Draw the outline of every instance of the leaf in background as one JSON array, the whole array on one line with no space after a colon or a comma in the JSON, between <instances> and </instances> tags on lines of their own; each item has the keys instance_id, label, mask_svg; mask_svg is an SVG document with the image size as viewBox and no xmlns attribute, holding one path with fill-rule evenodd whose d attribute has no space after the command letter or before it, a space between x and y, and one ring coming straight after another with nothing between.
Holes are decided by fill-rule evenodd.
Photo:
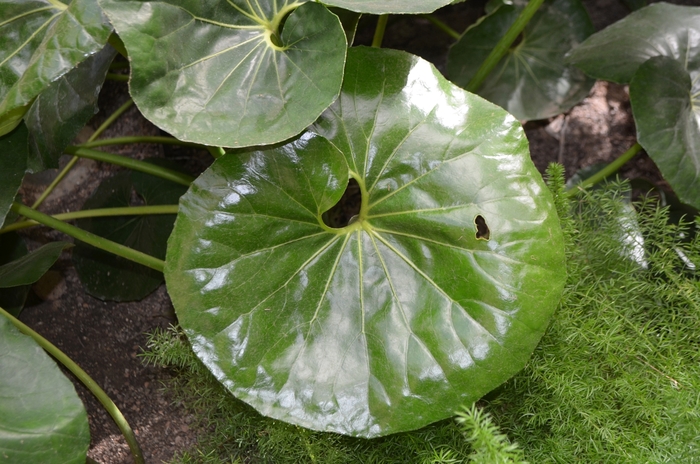
<instances>
[{"instance_id":1,"label":"leaf in background","mask_svg":"<svg viewBox=\"0 0 700 464\"><path fill-rule=\"evenodd\" d=\"M658 167L675 192L682 201L696 208L700 208L700 65L691 72L673 57L658 56L650 59L639 67L630 84L630 100L637 129L638 140Z\"/></svg>"},{"instance_id":2,"label":"leaf in background","mask_svg":"<svg viewBox=\"0 0 700 464\"><path fill-rule=\"evenodd\" d=\"M177 0L142 2L123 0L102 0L102 5L128 50L131 64L130 92L141 112L152 122L179 139L217 146L239 147L280 142L298 134L316 119L337 97L341 86L346 50L346 39L339 19L320 4L306 3L300 6L279 0L262 0L251 2L244 0L190 2L185 6ZM284 22L281 37L277 37L279 25Z\"/></svg>"},{"instance_id":3,"label":"leaf in background","mask_svg":"<svg viewBox=\"0 0 700 464\"><path fill-rule=\"evenodd\" d=\"M665 56L684 62L687 69L700 73L700 8L659 3L638 10L601 31L594 34L569 53L567 61L575 65L591 76L600 79L621 83L629 83L638 67L652 57Z\"/></svg>"},{"instance_id":4,"label":"leaf in background","mask_svg":"<svg viewBox=\"0 0 700 464\"><path fill-rule=\"evenodd\" d=\"M0 388L0 452L4 462L16 464L84 464L90 441L90 435L86 411L72 384L61 371L53 360L29 337L20 333L6 317L0 315Z\"/></svg>"},{"instance_id":5,"label":"leaf in background","mask_svg":"<svg viewBox=\"0 0 700 464\"><path fill-rule=\"evenodd\" d=\"M0 288L6 288L27 285L35 282L41 278L57 260L64 249L73 246L72 243L56 241L44 245L28 254L6 264L0 266Z\"/></svg>"},{"instance_id":6,"label":"leaf in background","mask_svg":"<svg viewBox=\"0 0 700 464\"><path fill-rule=\"evenodd\" d=\"M74 0L67 6L57 0L0 0L0 94L0 115L4 115L18 107L26 105L54 81L62 76L88 57L102 49L111 32L111 28L95 0Z\"/></svg>"},{"instance_id":7,"label":"leaf in background","mask_svg":"<svg viewBox=\"0 0 700 464\"><path fill-rule=\"evenodd\" d=\"M579 70L563 62L565 54L594 31L591 21L579 0L557 0L545 2L523 31L522 40L511 48L477 92L481 96L499 105L521 120L532 120L548 118L566 111L586 97L595 82ZM493 48L515 21L525 6L522 2L514 5L503 5L468 29L449 51L447 66L447 78L465 88Z\"/></svg>"},{"instance_id":8,"label":"leaf in background","mask_svg":"<svg viewBox=\"0 0 700 464\"><path fill-rule=\"evenodd\" d=\"M45 169L58 167L58 160L66 147L97 111L97 99L110 64L116 53L109 44L53 83L39 95L24 118L29 130L29 164L31 172L38 172Z\"/></svg>"},{"instance_id":9,"label":"leaf in background","mask_svg":"<svg viewBox=\"0 0 700 464\"><path fill-rule=\"evenodd\" d=\"M26 125L22 125L10 133L0 137L0 227L2 227L4 221L17 194L24 176L27 164L28 150L27 142L28 136Z\"/></svg>"},{"instance_id":10,"label":"leaf in background","mask_svg":"<svg viewBox=\"0 0 700 464\"><path fill-rule=\"evenodd\" d=\"M340 8L332 7L328 9L338 17L343 27L345 33L348 46L349 48L353 44L359 21L362 15L358 13Z\"/></svg>"},{"instance_id":11,"label":"leaf in background","mask_svg":"<svg viewBox=\"0 0 700 464\"><path fill-rule=\"evenodd\" d=\"M126 301L140 300L157 288L163 281L162 273L93 247L82 242L78 242L73 253L74 263L80 279L87 293L103 300ZM165 257L166 243L172 229L175 215L151 215L149 216L125 216L82 219L77 222L78 227L161 259ZM137 172L130 173L124 172L105 180L85 203L83 209L90 209L131 206L134 191L147 205L176 204L186 188L163 179ZM163 164L153 160L149 160L157 164Z\"/></svg>"},{"instance_id":12,"label":"leaf in background","mask_svg":"<svg viewBox=\"0 0 700 464\"><path fill-rule=\"evenodd\" d=\"M13 232L0 234L0 266L20 258L28 254L28 250L24 241L17 233ZM14 316L18 317L23 308L31 287L30 285L23 285L23 286L11 288L0 288L0 306Z\"/></svg>"},{"instance_id":13,"label":"leaf in background","mask_svg":"<svg viewBox=\"0 0 700 464\"><path fill-rule=\"evenodd\" d=\"M565 278L562 234L550 195L528 155L527 142L520 124L503 110L447 82L431 64L403 52L359 47L350 49L342 94L312 129L324 137L308 133L284 147L218 158L182 198L176 225L168 245L165 273L168 289L181 324L198 356L229 390L265 415L314 429L370 437L414 429L453 415L456 405L474 402L522 368L539 340L558 301ZM341 198L351 176L360 185L362 206L357 220L335 230L322 223L323 214Z\"/></svg>"},{"instance_id":14,"label":"leaf in background","mask_svg":"<svg viewBox=\"0 0 700 464\"><path fill-rule=\"evenodd\" d=\"M405 13L409 14L430 13L442 7L453 3L452 0L324 0L323 3L329 6L334 6L361 13L378 14L400 14Z\"/></svg>"}]
</instances>

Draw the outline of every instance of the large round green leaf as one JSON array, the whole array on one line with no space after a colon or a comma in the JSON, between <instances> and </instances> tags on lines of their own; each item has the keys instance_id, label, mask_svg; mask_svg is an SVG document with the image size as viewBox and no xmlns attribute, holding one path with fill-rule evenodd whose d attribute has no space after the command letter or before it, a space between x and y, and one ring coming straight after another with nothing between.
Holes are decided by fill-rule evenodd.
<instances>
[{"instance_id":1,"label":"large round green leaf","mask_svg":"<svg viewBox=\"0 0 700 464\"><path fill-rule=\"evenodd\" d=\"M274 143L295 136L315 120L337 97L341 86L346 50L346 40L340 21L322 5L311 3L301 5L280 0L261 0L253 2L245 0L163 1L101 0L102 5L128 50L132 69L130 91L141 112L150 120L179 139L219 146L236 147Z\"/></svg>"},{"instance_id":2,"label":"large round green leaf","mask_svg":"<svg viewBox=\"0 0 700 464\"><path fill-rule=\"evenodd\" d=\"M86 411L72 384L60 370L52 359L29 337L20 333L6 317L0 315L0 456L3 462L18 464L81 464L85 463L90 437Z\"/></svg>"},{"instance_id":3,"label":"large round green leaf","mask_svg":"<svg viewBox=\"0 0 700 464\"><path fill-rule=\"evenodd\" d=\"M521 41L507 53L478 91L479 95L499 105L521 120L543 119L565 112L588 95L594 81L578 69L564 63L564 56L574 46L580 43L594 31L591 21L579 0L551 0L544 3L523 32ZM447 76L458 85L466 87L490 52L519 16L526 3L519 2L514 5L502 5L489 15L467 30L451 48L448 55Z\"/></svg>"},{"instance_id":4,"label":"large round green leaf","mask_svg":"<svg viewBox=\"0 0 700 464\"><path fill-rule=\"evenodd\" d=\"M0 116L27 104L54 81L91 55L102 49L111 32L111 28L98 5L96 0L72 0L68 6L57 0L0 0Z\"/></svg>"},{"instance_id":5,"label":"large round green leaf","mask_svg":"<svg viewBox=\"0 0 700 464\"><path fill-rule=\"evenodd\" d=\"M638 140L653 160L680 199L688 204L700 209L700 66L692 74L676 59L665 56L658 56L650 59L639 67L630 84L630 99L637 128Z\"/></svg>"},{"instance_id":6,"label":"large round green leaf","mask_svg":"<svg viewBox=\"0 0 700 464\"><path fill-rule=\"evenodd\" d=\"M179 319L196 353L226 387L264 414L310 428L368 437L417 428L452 415L459 404L475 401L523 367L539 339L560 296L565 274L561 233L552 200L528 154L527 141L518 122L500 108L447 82L431 64L403 52L360 47L349 50L343 93L312 129L320 135L307 134L282 148L221 157L193 185L183 198L166 259L166 282ZM350 176L359 184L362 198L358 217L344 228L326 227L321 217L342 195Z\"/></svg>"},{"instance_id":7,"label":"large round green leaf","mask_svg":"<svg viewBox=\"0 0 700 464\"><path fill-rule=\"evenodd\" d=\"M452 0L325 0L321 2L327 5L340 7L352 11L361 13L380 14L394 14L407 13L412 14L433 12L437 9L452 3Z\"/></svg>"},{"instance_id":8,"label":"large round green leaf","mask_svg":"<svg viewBox=\"0 0 700 464\"><path fill-rule=\"evenodd\" d=\"M674 58L684 63L687 69L700 71L700 8L674 5L665 3L657 3L641 9L590 37L569 54L568 61L595 78L621 83L629 83L638 67L653 56L666 56Z\"/></svg>"}]
</instances>

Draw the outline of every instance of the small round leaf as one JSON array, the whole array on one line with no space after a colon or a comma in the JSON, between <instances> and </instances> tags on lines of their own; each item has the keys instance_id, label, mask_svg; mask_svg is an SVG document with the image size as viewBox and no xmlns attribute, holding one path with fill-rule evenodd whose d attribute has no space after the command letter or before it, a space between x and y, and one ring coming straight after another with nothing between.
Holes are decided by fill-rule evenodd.
<instances>
[{"instance_id":1,"label":"small round leaf","mask_svg":"<svg viewBox=\"0 0 700 464\"><path fill-rule=\"evenodd\" d=\"M565 274L562 236L552 199L528 155L527 142L519 122L500 108L447 82L431 64L403 52L361 47L350 49L342 94L305 136L280 148L221 157L195 182L183 199L167 253L165 279L180 322L198 356L229 390L264 414L312 429L369 437L414 429L452 415L457 405L477 400L523 367L545 329L562 290ZM339 201L351 177L362 191L359 215L345 227L331 228L322 221L323 214Z\"/></svg>"}]
</instances>

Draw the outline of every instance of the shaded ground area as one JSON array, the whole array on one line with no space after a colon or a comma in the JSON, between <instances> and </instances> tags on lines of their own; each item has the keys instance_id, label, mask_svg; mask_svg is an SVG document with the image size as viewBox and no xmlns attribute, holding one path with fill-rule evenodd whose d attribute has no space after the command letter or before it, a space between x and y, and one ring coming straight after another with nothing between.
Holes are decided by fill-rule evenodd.
<instances>
[{"instance_id":1,"label":"shaded ground area","mask_svg":"<svg viewBox=\"0 0 700 464\"><path fill-rule=\"evenodd\" d=\"M146 344L146 334L158 327L163 328L177 321L164 285L141 302L125 303L103 302L84 293L70 260L68 251L49 274L34 287L34 296L20 318L58 346L87 371L116 402L134 429L149 463L158 463L172 458L173 454L194 444L197 436L189 426L193 419L161 389L161 382L170 378L167 371L143 365L138 355ZM599 82L585 100L567 114L545 121L526 123L533 161L542 172L550 162L562 161L569 176L582 167L613 160L635 142L635 134L626 87ZM438 31L426 19L407 16L394 16L389 20L384 47L404 49L430 59L443 70L446 51L452 39ZM80 209L86 199L104 178L110 176L119 169L83 159L41 209L49 214ZM79 383L77 388L88 409L92 436L90 456L101 463L132 463L127 446L111 419L88 392ZM165 157L185 165L195 175L212 160L206 152L195 152L152 145L136 145L128 147L110 147L109 151L142 159L148 157ZM142 118L133 106L104 136L139 135L160 135L160 131ZM598 29L624 16L628 10L616 0L590 0L585 3ZM127 99L126 83L108 82L100 99L100 112L90 124L93 129ZM478 5L468 1L441 12L438 16L456 30L462 30L481 13ZM623 176L642 177L664 184L654 165L645 154L639 154L622 169ZM30 204L52 179L54 172L29 177L22 190L23 201ZM25 234L33 248L50 240L65 239L61 234L37 227ZM370 42L376 18L361 21L358 43Z\"/></svg>"}]
</instances>

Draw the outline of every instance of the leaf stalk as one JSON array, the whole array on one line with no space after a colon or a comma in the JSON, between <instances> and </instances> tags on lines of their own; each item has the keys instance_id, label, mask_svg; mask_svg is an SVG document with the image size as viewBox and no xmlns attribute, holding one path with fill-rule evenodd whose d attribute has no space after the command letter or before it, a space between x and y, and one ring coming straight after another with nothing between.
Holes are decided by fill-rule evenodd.
<instances>
[{"instance_id":1,"label":"leaf stalk","mask_svg":"<svg viewBox=\"0 0 700 464\"><path fill-rule=\"evenodd\" d=\"M620 156L600 171L565 192L564 195L568 198L582 191L588 187L597 184L609 176L615 173L627 162L633 157L642 149L641 145L637 142Z\"/></svg>"},{"instance_id":2,"label":"leaf stalk","mask_svg":"<svg viewBox=\"0 0 700 464\"><path fill-rule=\"evenodd\" d=\"M10 209L18 214L64 233L76 239L100 249L130 260L161 272L163 272L165 263L164 261L134 249L125 246L81 229L62 221L18 203L14 202Z\"/></svg>"},{"instance_id":3,"label":"leaf stalk","mask_svg":"<svg viewBox=\"0 0 700 464\"><path fill-rule=\"evenodd\" d=\"M530 0L519 16L511 26L506 33L498 42L494 48L481 65L466 87L467 91L475 93L481 86L486 78L507 52L520 34L524 29L545 0Z\"/></svg>"},{"instance_id":4,"label":"leaf stalk","mask_svg":"<svg viewBox=\"0 0 700 464\"><path fill-rule=\"evenodd\" d=\"M129 424L117 406L100 386L81 368L69 357L54 345L32 329L17 319L0 307L0 313L4 316L22 333L30 337L50 355L68 369L100 402L113 419L125 438L136 463L141 464L145 463L142 452L134 433Z\"/></svg>"}]
</instances>

